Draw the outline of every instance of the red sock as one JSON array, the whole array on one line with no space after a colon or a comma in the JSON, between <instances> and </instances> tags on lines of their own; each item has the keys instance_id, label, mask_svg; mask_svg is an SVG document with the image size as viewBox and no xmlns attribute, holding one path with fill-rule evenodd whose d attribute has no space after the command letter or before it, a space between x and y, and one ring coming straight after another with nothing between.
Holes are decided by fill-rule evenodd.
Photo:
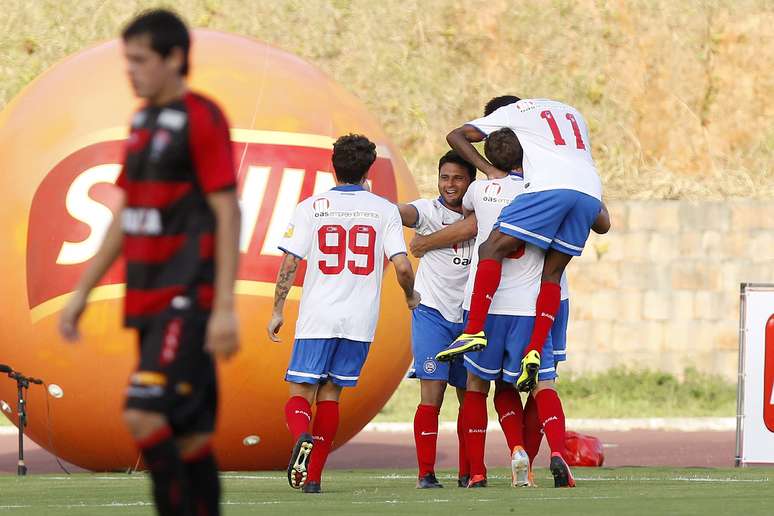
<instances>
[{"instance_id":1,"label":"red sock","mask_svg":"<svg viewBox=\"0 0 774 516\"><path fill-rule=\"evenodd\" d=\"M466 428L464 418L463 405L461 405L458 413L457 426L457 431L459 451L459 463L458 478L470 475L470 467L465 444Z\"/></svg>"},{"instance_id":2,"label":"red sock","mask_svg":"<svg viewBox=\"0 0 774 516\"><path fill-rule=\"evenodd\" d=\"M499 285L502 266L500 262L492 259L485 259L478 263L473 290L467 324L464 332L470 334L478 333L483 330L488 312L494 295Z\"/></svg>"},{"instance_id":3,"label":"red sock","mask_svg":"<svg viewBox=\"0 0 774 516\"><path fill-rule=\"evenodd\" d=\"M486 401L487 395L483 393L471 391L466 391L464 398L464 410L465 426L467 431L465 444L470 466L470 476L482 475L486 477L486 470L484 458L487 424L487 410Z\"/></svg>"},{"instance_id":4,"label":"red sock","mask_svg":"<svg viewBox=\"0 0 774 516\"><path fill-rule=\"evenodd\" d=\"M414 419L414 434L419 472L419 476L423 477L428 474L434 473L438 432L438 422L440 407L420 404L417 408Z\"/></svg>"},{"instance_id":5,"label":"red sock","mask_svg":"<svg viewBox=\"0 0 774 516\"><path fill-rule=\"evenodd\" d=\"M530 463L533 463L538 453L543 436L542 429L538 415L537 405L532 394L530 394L524 408L524 448L530 459Z\"/></svg>"},{"instance_id":6,"label":"red sock","mask_svg":"<svg viewBox=\"0 0 774 516\"><path fill-rule=\"evenodd\" d=\"M312 451L308 472L307 481L316 482L320 482L323 469L335 437L339 422L339 405L337 401L317 401L317 410L313 426L314 447Z\"/></svg>"},{"instance_id":7,"label":"red sock","mask_svg":"<svg viewBox=\"0 0 774 516\"><path fill-rule=\"evenodd\" d=\"M560 306L561 288L559 283L542 282L540 290L536 302L536 316L533 330L528 347L525 351L524 355L533 350L542 353L544 343L553 324L556 315Z\"/></svg>"},{"instance_id":8,"label":"red sock","mask_svg":"<svg viewBox=\"0 0 774 516\"><path fill-rule=\"evenodd\" d=\"M561 402L557 392L552 389L545 389L538 392L535 398L539 419L546 437L547 441L552 453L559 453L564 457L565 451L565 418Z\"/></svg>"},{"instance_id":9,"label":"red sock","mask_svg":"<svg viewBox=\"0 0 774 516\"><path fill-rule=\"evenodd\" d=\"M498 415L499 422L505 436L510 454L516 446L523 446L523 411L520 397L516 390L508 388L497 393L494 398L494 406Z\"/></svg>"},{"instance_id":10,"label":"red sock","mask_svg":"<svg viewBox=\"0 0 774 516\"><path fill-rule=\"evenodd\" d=\"M309 424L311 421L311 407L308 401L304 398L300 396L293 396L287 402L285 406L285 416L286 424L292 435L294 440L297 440L302 433L308 432Z\"/></svg>"}]
</instances>

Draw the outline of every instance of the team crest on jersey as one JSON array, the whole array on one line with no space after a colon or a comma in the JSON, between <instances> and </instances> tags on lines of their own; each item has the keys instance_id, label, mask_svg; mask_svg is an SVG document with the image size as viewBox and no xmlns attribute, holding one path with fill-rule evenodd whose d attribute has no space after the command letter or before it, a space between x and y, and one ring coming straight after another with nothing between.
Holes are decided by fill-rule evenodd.
<instances>
[{"instance_id":1,"label":"team crest on jersey","mask_svg":"<svg viewBox=\"0 0 774 516\"><path fill-rule=\"evenodd\" d=\"M431 374L435 372L437 368L437 365L435 361L431 359L429 359L424 362L423 367L424 372L428 374Z\"/></svg>"},{"instance_id":2,"label":"team crest on jersey","mask_svg":"<svg viewBox=\"0 0 774 516\"><path fill-rule=\"evenodd\" d=\"M170 132L164 129L160 129L156 131L151 143L150 160L158 160L165 148L168 146L172 139Z\"/></svg>"},{"instance_id":3,"label":"team crest on jersey","mask_svg":"<svg viewBox=\"0 0 774 516\"><path fill-rule=\"evenodd\" d=\"M321 214L326 212L330 207L330 203L328 199L324 198L320 198L315 200L313 204L313 209L316 214Z\"/></svg>"}]
</instances>

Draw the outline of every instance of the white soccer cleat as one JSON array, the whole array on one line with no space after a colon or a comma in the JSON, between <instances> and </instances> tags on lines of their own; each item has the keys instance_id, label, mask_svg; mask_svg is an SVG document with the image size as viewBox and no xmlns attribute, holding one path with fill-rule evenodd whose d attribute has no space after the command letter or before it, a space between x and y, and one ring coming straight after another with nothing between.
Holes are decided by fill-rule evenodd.
<instances>
[{"instance_id":1,"label":"white soccer cleat","mask_svg":"<svg viewBox=\"0 0 774 516\"><path fill-rule=\"evenodd\" d=\"M523 446L515 446L511 455L512 487L528 487L532 486L529 456L523 448Z\"/></svg>"}]
</instances>

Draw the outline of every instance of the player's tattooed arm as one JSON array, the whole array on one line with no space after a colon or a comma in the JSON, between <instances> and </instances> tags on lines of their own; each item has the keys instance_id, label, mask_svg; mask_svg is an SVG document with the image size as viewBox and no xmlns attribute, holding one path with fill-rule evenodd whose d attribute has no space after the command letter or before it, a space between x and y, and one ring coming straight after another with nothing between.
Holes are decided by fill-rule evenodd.
<instances>
[{"instance_id":1,"label":"player's tattooed arm","mask_svg":"<svg viewBox=\"0 0 774 516\"><path fill-rule=\"evenodd\" d=\"M604 202L602 202L601 210L594 223L592 226L592 230L596 233L601 234L605 234L610 230L611 226L611 222L609 213L607 208Z\"/></svg>"},{"instance_id":2,"label":"player's tattooed arm","mask_svg":"<svg viewBox=\"0 0 774 516\"><path fill-rule=\"evenodd\" d=\"M450 247L455 244L467 241L475 237L477 233L477 219L474 212L464 219L448 226L436 232L426 235L416 235L408 245L413 255L419 258L431 250Z\"/></svg>"},{"instance_id":3,"label":"player's tattooed arm","mask_svg":"<svg viewBox=\"0 0 774 516\"><path fill-rule=\"evenodd\" d=\"M507 171L501 171L492 165L489 161L484 158L472 144L474 142L479 142L485 140L485 135L477 128L471 125L466 124L451 131L446 137L448 145L467 161L472 164L490 178L502 177L507 174Z\"/></svg>"},{"instance_id":4,"label":"player's tattooed arm","mask_svg":"<svg viewBox=\"0 0 774 516\"><path fill-rule=\"evenodd\" d=\"M297 270L301 259L291 254L286 253L281 265L276 281L273 311L272 316L267 328L268 334L270 339L275 342L281 342L278 333L284 322L283 312L286 299L295 280Z\"/></svg>"}]
</instances>

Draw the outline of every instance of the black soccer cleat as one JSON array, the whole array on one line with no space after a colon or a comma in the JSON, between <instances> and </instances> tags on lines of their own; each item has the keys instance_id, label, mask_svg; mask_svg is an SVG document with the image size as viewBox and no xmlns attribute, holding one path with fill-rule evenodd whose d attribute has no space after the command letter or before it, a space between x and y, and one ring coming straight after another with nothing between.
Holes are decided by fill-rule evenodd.
<instances>
[{"instance_id":1,"label":"black soccer cleat","mask_svg":"<svg viewBox=\"0 0 774 516\"><path fill-rule=\"evenodd\" d=\"M443 486L437 479L434 473L429 473L424 476L419 478L416 485L417 489L422 489L443 488Z\"/></svg>"},{"instance_id":2,"label":"black soccer cleat","mask_svg":"<svg viewBox=\"0 0 774 516\"><path fill-rule=\"evenodd\" d=\"M304 484L303 489L302 487L302 492L308 494L321 494L321 483L312 481Z\"/></svg>"},{"instance_id":3,"label":"black soccer cleat","mask_svg":"<svg viewBox=\"0 0 774 516\"><path fill-rule=\"evenodd\" d=\"M458 478L458 480L457 484L458 488L467 488L470 480L470 476L468 475L463 475Z\"/></svg>"},{"instance_id":4,"label":"black soccer cleat","mask_svg":"<svg viewBox=\"0 0 774 516\"><path fill-rule=\"evenodd\" d=\"M290 459L287 471L289 484L292 488L297 489L304 487L307 479L307 470L309 462L314 445L313 437L308 433L303 433L298 439L293 449Z\"/></svg>"},{"instance_id":5,"label":"black soccer cleat","mask_svg":"<svg viewBox=\"0 0 774 516\"><path fill-rule=\"evenodd\" d=\"M569 467L562 457L557 453L556 455L552 455L550 463L550 470L554 478L554 488L562 488L566 487L571 488L576 486L575 482Z\"/></svg>"}]
</instances>

